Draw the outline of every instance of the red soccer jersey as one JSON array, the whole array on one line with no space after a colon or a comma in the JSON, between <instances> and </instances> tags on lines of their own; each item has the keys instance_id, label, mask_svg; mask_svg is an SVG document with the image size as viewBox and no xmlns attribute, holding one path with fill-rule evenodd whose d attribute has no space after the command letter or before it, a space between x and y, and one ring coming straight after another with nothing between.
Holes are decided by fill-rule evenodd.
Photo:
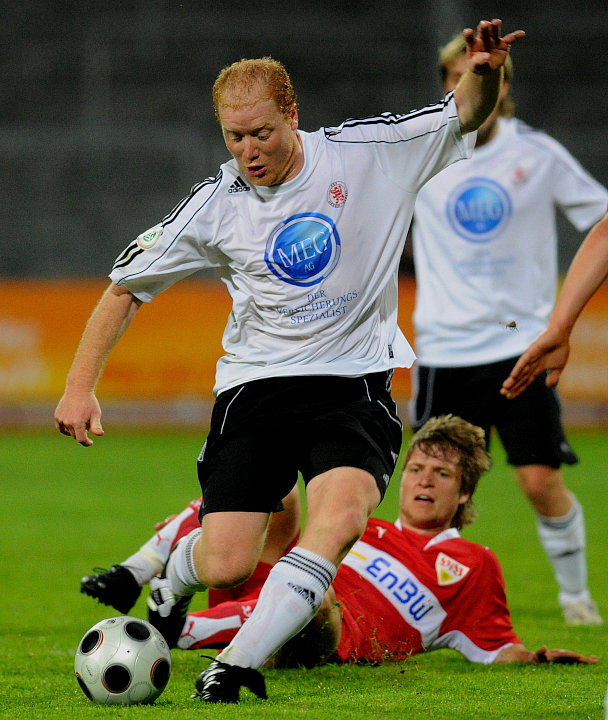
<instances>
[{"instance_id":1,"label":"red soccer jersey","mask_svg":"<svg viewBox=\"0 0 608 720\"><path fill-rule=\"evenodd\" d=\"M357 542L343 562L333 584L338 602L342 605L343 616L341 640L336 654L340 661L349 662L364 659L368 661L397 660L426 651L442 648L453 648L473 662L492 663L502 647L521 642L513 630L506 600L502 571L495 555L489 549L464 539L453 528L431 538L372 517L361 540Z\"/></svg>"}]
</instances>

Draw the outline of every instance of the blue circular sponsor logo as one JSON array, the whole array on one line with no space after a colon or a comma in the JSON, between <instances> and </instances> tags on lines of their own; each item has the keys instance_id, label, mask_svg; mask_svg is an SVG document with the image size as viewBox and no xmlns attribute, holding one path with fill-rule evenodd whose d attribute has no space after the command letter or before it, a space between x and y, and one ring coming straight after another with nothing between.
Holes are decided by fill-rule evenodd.
<instances>
[{"instance_id":1,"label":"blue circular sponsor logo","mask_svg":"<svg viewBox=\"0 0 608 720\"><path fill-rule=\"evenodd\" d=\"M454 189L449 197L446 210L449 222L456 233L467 240L476 243L484 243L495 237L506 225L511 215L511 200L505 189L498 182L485 178L472 178Z\"/></svg>"},{"instance_id":2,"label":"blue circular sponsor logo","mask_svg":"<svg viewBox=\"0 0 608 720\"><path fill-rule=\"evenodd\" d=\"M287 283L304 287L319 283L331 273L339 260L341 245L339 235L334 222L329 218L319 213L300 213L292 216L278 225L269 236L264 257L269 268L275 276Z\"/></svg>"}]
</instances>

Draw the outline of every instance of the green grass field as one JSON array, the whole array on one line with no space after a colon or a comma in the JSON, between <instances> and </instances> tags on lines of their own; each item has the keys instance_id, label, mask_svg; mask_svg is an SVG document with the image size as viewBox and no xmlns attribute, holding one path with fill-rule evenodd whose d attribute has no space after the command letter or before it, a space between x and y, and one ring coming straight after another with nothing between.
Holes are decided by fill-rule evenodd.
<instances>
[{"instance_id":1,"label":"green grass field","mask_svg":"<svg viewBox=\"0 0 608 720\"><path fill-rule=\"evenodd\" d=\"M520 495L498 444L494 449L494 465L476 494L480 518L464 535L493 548L503 563L515 628L527 647L565 647L600 656L597 666L475 666L453 652L443 651L380 667L325 667L307 671L265 671L270 699L260 702L244 690L240 706L205 706L189 698L194 678L206 663L197 652L173 651L173 674L169 686L153 707L96 706L85 699L73 676L73 656L81 636L95 622L118 613L78 593L80 578L95 566L108 567L134 551L151 533L154 522L177 510L199 493L193 466L202 442L201 434L171 433L129 434L107 427L107 435L87 450L50 431L0 435L0 473L2 488L2 547L0 611L0 717L21 720L80 718L149 718L156 720L201 717L273 720L297 717L306 712L307 720L379 718L401 720L435 719L570 720L603 718L602 700L608 684L608 628L567 628L561 621L553 578L537 540L532 513ZM608 575L606 571L606 542L608 433L571 433L571 439L583 462L566 470L568 482L586 508L590 586L604 616L608 620ZM395 480L377 514L391 520L396 512L397 484ZM141 598L133 612L145 617L145 602Z\"/></svg>"}]
</instances>

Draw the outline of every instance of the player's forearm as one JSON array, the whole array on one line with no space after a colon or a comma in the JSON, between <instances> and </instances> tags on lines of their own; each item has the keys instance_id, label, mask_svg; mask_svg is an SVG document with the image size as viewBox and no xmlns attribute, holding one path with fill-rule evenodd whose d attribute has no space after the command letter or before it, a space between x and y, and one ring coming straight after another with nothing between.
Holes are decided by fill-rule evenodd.
<instances>
[{"instance_id":1,"label":"player's forearm","mask_svg":"<svg viewBox=\"0 0 608 720\"><path fill-rule=\"evenodd\" d=\"M463 74L454 91L454 95L456 103L461 130L464 133L471 132L479 128L492 112L498 100L502 83L503 69L500 67L494 70L487 70L482 74L478 74L470 70Z\"/></svg>"},{"instance_id":2,"label":"player's forearm","mask_svg":"<svg viewBox=\"0 0 608 720\"><path fill-rule=\"evenodd\" d=\"M549 327L563 335L569 335L576 320L589 300L608 276L608 215L606 215L590 232L579 249L568 271L559 296L549 322Z\"/></svg>"},{"instance_id":3,"label":"player's forearm","mask_svg":"<svg viewBox=\"0 0 608 720\"><path fill-rule=\"evenodd\" d=\"M93 392L102 372L105 363L111 351L130 323L141 303L126 288L122 288L112 283L105 292L88 320L66 381L66 390Z\"/></svg>"},{"instance_id":4,"label":"player's forearm","mask_svg":"<svg viewBox=\"0 0 608 720\"><path fill-rule=\"evenodd\" d=\"M536 663L536 653L527 649L523 644L512 644L507 647L502 649L494 661L496 663Z\"/></svg>"}]
</instances>

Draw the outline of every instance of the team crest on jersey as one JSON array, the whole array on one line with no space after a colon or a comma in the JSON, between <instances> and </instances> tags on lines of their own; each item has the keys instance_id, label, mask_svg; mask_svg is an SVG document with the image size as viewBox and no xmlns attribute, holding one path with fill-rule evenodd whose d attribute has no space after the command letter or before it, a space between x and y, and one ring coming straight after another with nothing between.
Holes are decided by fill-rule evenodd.
<instances>
[{"instance_id":1,"label":"team crest on jersey","mask_svg":"<svg viewBox=\"0 0 608 720\"><path fill-rule=\"evenodd\" d=\"M446 211L449 222L454 231L469 242L478 243L486 243L498 235L508 223L512 212L511 199L505 188L497 182L488 178L477 177L470 179L456 187L449 196Z\"/></svg>"},{"instance_id":2,"label":"team crest on jersey","mask_svg":"<svg viewBox=\"0 0 608 720\"><path fill-rule=\"evenodd\" d=\"M140 248L144 249L144 250L152 248L157 242L161 236L163 231L162 225L159 224L148 230L137 237L136 241Z\"/></svg>"},{"instance_id":3,"label":"team crest on jersey","mask_svg":"<svg viewBox=\"0 0 608 720\"><path fill-rule=\"evenodd\" d=\"M436 559L435 566L438 584L442 586L450 585L458 582L466 576L471 569L455 560L444 553L440 552Z\"/></svg>"},{"instance_id":4,"label":"team crest on jersey","mask_svg":"<svg viewBox=\"0 0 608 720\"><path fill-rule=\"evenodd\" d=\"M337 182L332 182L328 189L327 198L328 202L332 207L337 208L342 207L346 202L348 195L348 191L346 185L341 181L335 181Z\"/></svg>"},{"instance_id":5,"label":"team crest on jersey","mask_svg":"<svg viewBox=\"0 0 608 720\"><path fill-rule=\"evenodd\" d=\"M334 269L339 259L341 248L340 238L334 222L327 216L317 213L302 213L291 216L274 228L267 241L264 258L271 272L282 281L290 284L304 287L316 284L325 279Z\"/></svg>"},{"instance_id":6,"label":"team crest on jersey","mask_svg":"<svg viewBox=\"0 0 608 720\"><path fill-rule=\"evenodd\" d=\"M522 185L527 181L528 177L527 171L522 167L518 165L513 172L512 177L512 181L514 185Z\"/></svg>"}]
</instances>

